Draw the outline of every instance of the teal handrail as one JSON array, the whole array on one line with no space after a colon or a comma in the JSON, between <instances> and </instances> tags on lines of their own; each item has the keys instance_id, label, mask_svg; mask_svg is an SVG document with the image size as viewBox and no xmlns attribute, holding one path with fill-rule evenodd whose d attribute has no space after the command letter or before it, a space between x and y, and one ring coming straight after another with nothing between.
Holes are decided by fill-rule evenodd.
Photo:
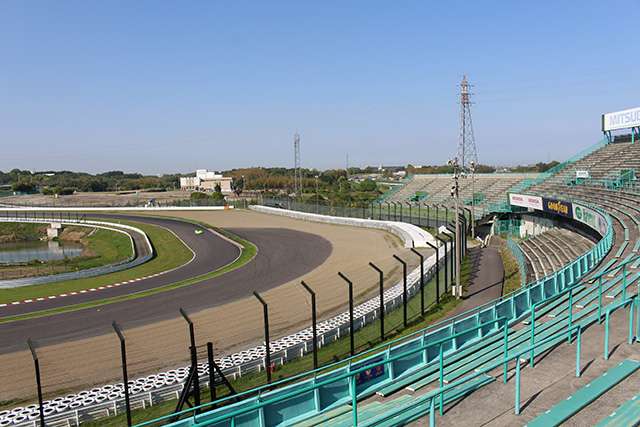
<instances>
[{"instance_id":1,"label":"teal handrail","mask_svg":"<svg viewBox=\"0 0 640 427\"><path fill-rule=\"evenodd\" d=\"M638 297L631 297L633 298L626 299L615 305L607 308L606 316L605 331L605 348L604 359L607 360L609 359L609 339L610 313L615 310L628 304L629 304L629 344L633 344L633 305L634 299L637 303Z\"/></svg>"},{"instance_id":2,"label":"teal handrail","mask_svg":"<svg viewBox=\"0 0 640 427\"><path fill-rule=\"evenodd\" d=\"M247 412L255 410L264 407L268 405L286 400L299 394L305 393L344 379L350 379L353 414L353 425L357 426L357 396L355 392L355 375L377 367L383 364L387 364L418 352L422 352L435 345L440 345L443 340L453 339L468 333L471 330L466 330L449 337L447 337L432 343L426 344L398 355L390 357L382 361L378 361L323 381L319 383L310 385L298 390L284 394L275 398L263 401L254 405L249 408L242 408L226 414L198 423L198 427L205 427L228 419L232 419ZM478 329L500 321L506 321L506 317L502 317L477 326L472 329ZM157 419L156 422L162 419ZM148 424L146 423L139 426Z\"/></svg>"}]
</instances>

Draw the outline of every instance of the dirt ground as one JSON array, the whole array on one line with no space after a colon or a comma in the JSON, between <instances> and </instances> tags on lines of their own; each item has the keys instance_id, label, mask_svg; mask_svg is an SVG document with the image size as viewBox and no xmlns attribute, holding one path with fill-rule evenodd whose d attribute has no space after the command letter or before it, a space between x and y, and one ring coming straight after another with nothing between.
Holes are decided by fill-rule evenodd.
<instances>
[{"instance_id":1,"label":"dirt ground","mask_svg":"<svg viewBox=\"0 0 640 427\"><path fill-rule=\"evenodd\" d=\"M336 273L341 272L354 283L354 295L361 301L376 295L378 275L367 263L372 262L387 273L384 286L389 287L400 281L402 271L397 261L391 255L396 254L407 261L410 271L419 264L417 257L402 246L398 238L385 231L315 223L244 210L169 212L169 216L202 221L223 229L288 228L320 235L331 242L334 250L324 263L301 277L261 294L269 305L270 335L272 340L309 326L311 317L310 296L299 283L302 279L316 292L319 320L348 309L348 286ZM40 342L37 348L44 390L52 396L64 390L74 390L121 381L120 348L116 335L111 331L86 340L75 340L71 336L66 343L50 345ZM127 344L127 357L130 378L188 364L188 326L183 318L177 315L169 319L152 324L122 325ZM226 355L245 348L262 344L264 331L261 304L254 298L249 298L189 314L195 325L196 341L199 347L209 341L213 342L216 355ZM25 351L0 356L0 400L32 397L35 393L35 385L33 361L25 344ZM426 257L431 251L421 251Z\"/></svg>"}]
</instances>

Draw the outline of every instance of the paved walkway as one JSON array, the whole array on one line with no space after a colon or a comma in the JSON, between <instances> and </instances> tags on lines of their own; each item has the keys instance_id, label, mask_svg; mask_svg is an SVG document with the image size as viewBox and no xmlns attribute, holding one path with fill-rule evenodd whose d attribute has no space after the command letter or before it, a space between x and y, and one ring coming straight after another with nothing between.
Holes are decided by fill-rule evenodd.
<instances>
[{"instance_id":1,"label":"paved walkway","mask_svg":"<svg viewBox=\"0 0 640 427\"><path fill-rule=\"evenodd\" d=\"M500 244L499 239L491 239L493 243L483 248L479 246L470 247L469 252L471 271L469 288L462 303L451 316L455 316L477 308L502 296L502 291L504 276L504 270L500 254Z\"/></svg>"},{"instance_id":2,"label":"paved walkway","mask_svg":"<svg viewBox=\"0 0 640 427\"><path fill-rule=\"evenodd\" d=\"M497 380L447 408L445 417L436 416L436 425L459 426L482 426L501 427L522 426L603 374L624 359L640 360L640 347L637 342L633 345L628 345L628 309L620 309L611 316L610 360L604 360L604 325L595 324L583 331L580 362L581 377L576 377L576 344L564 343L536 358L536 366L531 368L526 364L522 365L522 381L520 393L521 415L515 415L515 363L509 364L509 383L502 383L502 369L496 369L492 374ZM498 239L494 239L494 245L470 248L472 269L470 286L465 299L453 315L464 313L501 296L503 269L499 252L500 244ZM562 427L580 427L597 423L638 392L640 380L640 371L638 371L564 423ZM429 416L410 423L414 427L429 427ZM433 389L412 394L418 396Z\"/></svg>"}]
</instances>

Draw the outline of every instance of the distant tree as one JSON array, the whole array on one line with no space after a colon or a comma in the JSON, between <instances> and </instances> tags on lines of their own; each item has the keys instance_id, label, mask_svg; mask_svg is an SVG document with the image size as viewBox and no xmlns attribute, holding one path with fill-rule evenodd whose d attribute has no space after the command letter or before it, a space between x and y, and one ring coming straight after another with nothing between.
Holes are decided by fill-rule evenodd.
<instances>
[{"instance_id":1,"label":"distant tree","mask_svg":"<svg viewBox=\"0 0 640 427\"><path fill-rule=\"evenodd\" d=\"M371 192L371 191L375 191L377 189L377 185L376 184L372 179L368 178L361 183L359 187L360 191Z\"/></svg>"},{"instance_id":2,"label":"distant tree","mask_svg":"<svg viewBox=\"0 0 640 427\"><path fill-rule=\"evenodd\" d=\"M214 187L214 192L219 193L221 193L221 187L219 183L216 183Z\"/></svg>"},{"instance_id":3,"label":"distant tree","mask_svg":"<svg viewBox=\"0 0 640 427\"><path fill-rule=\"evenodd\" d=\"M209 198L209 196L204 193L200 192L194 192L192 193L191 194L191 199L194 200L200 200Z\"/></svg>"},{"instance_id":4,"label":"distant tree","mask_svg":"<svg viewBox=\"0 0 640 427\"><path fill-rule=\"evenodd\" d=\"M485 165L477 164L475 172L478 173L494 173L495 171L495 167Z\"/></svg>"},{"instance_id":5,"label":"distant tree","mask_svg":"<svg viewBox=\"0 0 640 427\"><path fill-rule=\"evenodd\" d=\"M12 187L13 191L20 192L31 192L35 191L36 187L35 184L26 182L17 182L12 184Z\"/></svg>"}]
</instances>

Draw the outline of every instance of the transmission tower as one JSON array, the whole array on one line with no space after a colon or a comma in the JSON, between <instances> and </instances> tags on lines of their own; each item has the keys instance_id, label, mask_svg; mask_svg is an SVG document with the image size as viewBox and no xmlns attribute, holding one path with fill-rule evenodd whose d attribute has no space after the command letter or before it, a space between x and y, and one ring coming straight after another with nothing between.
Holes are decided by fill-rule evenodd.
<instances>
[{"instance_id":1,"label":"transmission tower","mask_svg":"<svg viewBox=\"0 0 640 427\"><path fill-rule=\"evenodd\" d=\"M475 94L470 93L469 89L473 85L469 85L464 75L460 85L461 89L460 93L461 99L460 125L457 148L457 158L461 169L466 171L470 169L473 165L477 165L477 156L472 124L470 109L471 104L473 104L470 100L470 96Z\"/></svg>"},{"instance_id":2,"label":"transmission tower","mask_svg":"<svg viewBox=\"0 0 640 427\"><path fill-rule=\"evenodd\" d=\"M300 160L300 136L297 132L294 136L294 143L295 163L294 178L295 176L294 183L294 192L296 196L302 196L302 180Z\"/></svg>"}]
</instances>

